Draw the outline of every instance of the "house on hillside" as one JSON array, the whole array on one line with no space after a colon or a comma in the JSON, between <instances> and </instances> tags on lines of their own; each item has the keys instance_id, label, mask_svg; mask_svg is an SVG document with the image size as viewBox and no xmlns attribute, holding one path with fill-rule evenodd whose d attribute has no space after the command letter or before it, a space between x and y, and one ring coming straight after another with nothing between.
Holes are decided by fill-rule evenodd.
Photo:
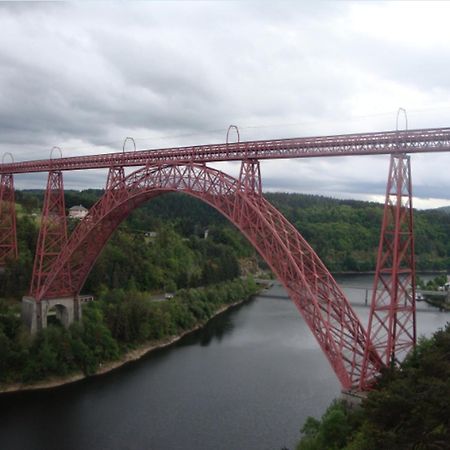
<instances>
[{"instance_id":1,"label":"house on hillside","mask_svg":"<svg viewBox=\"0 0 450 450\"><path fill-rule=\"evenodd\" d=\"M84 218L88 213L88 211L86 208L81 205L77 205L72 207L69 209L69 218L80 219L80 220Z\"/></svg>"},{"instance_id":2,"label":"house on hillside","mask_svg":"<svg viewBox=\"0 0 450 450\"><path fill-rule=\"evenodd\" d=\"M144 233L144 242L148 244L148 243L152 243L156 238L158 234L157 232L153 231L148 231Z\"/></svg>"}]
</instances>

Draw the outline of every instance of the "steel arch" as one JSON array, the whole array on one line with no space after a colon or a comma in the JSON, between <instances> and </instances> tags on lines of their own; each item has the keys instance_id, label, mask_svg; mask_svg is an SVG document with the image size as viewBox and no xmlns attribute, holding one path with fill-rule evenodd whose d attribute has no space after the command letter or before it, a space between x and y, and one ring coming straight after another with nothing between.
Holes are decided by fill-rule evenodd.
<instances>
[{"instance_id":1,"label":"steel arch","mask_svg":"<svg viewBox=\"0 0 450 450\"><path fill-rule=\"evenodd\" d=\"M67 243L54 263L52 271L36 294L36 300L67 295L78 295L96 259L114 230L136 207L153 197L168 192L179 191L201 199L215 208L231 221L246 237L262 256L283 284L314 335L333 368L344 390L359 386L365 349L368 345L366 332L342 291L315 252L295 228L257 191L249 192L248 181L235 179L224 173L201 164L190 164L151 166L140 169L111 185L104 195L90 210L70 236ZM380 366L380 359L374 349L367 361L374 374ZM71 270L71 290L67 290L62 270L69 263Z\"/></svg>"}]
</instances>

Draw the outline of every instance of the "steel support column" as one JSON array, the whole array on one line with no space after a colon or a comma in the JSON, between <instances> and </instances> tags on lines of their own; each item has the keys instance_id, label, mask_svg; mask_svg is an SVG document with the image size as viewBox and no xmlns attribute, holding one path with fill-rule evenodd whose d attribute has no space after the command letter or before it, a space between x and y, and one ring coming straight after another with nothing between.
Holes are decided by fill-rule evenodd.
<instances>
[{"instance_id":1,"label":"steel support column","mask_svg":"<svg viewBox=\"0 0 450 450\"><path fill-rule=\"evenodd\" d=\"M236 195L234 200L233 219L236 221L240 221L243 219L249 219L252 215L249 208L251 203L247 202L246 199L251 199L255 197L260 197L262 193L260 167L259 160L242 160L238 182L238 191L244 194L244 198L242 195Z\"/></svg>"},{"instance_id":2,"label":"steel support column","mask_svg":"<svg viewBox=\"0 0 450 450\"><path fill-rule=\"evenodd\" d=\"M105 203L105 212L109 210L111 204L115 204L121 197L123 195L125 175L124 167L120 166L114 166L109 169L107 179L105 190L105 196L107 200Z\"/></svg>"},{"instance_id":3,"label":"steel support column","mask_svg":"<svg viewBox=\"0 0 450 450\"><path fill-rule=\"evenodd\" d=\"M124 187L124 180L125 178L124 167L120 166L121 167L114 166L109 169L107 179L106 187L106 191L111 191L119 189Z\"/></svg>"},{"instance_id":4,"label":"steel support column","mask_svg":"<svg viewBox=\"0 0 450 450\"><path fill-rule=\"evenodd\" d=\"M261 179L260 166L259 161L255 159L251 159L242 161L239 178L239 182L242 190L246 194L252 194L261 195L262 193Z\"/></svg>"},{"instance_id":5,"label":"steel support column","mask_svg":"<svg viewBox=\"0 0 450 450\"><path fill-rule=\"evenodd\" d=\"M378 254L377 263L368 329L368 339L385 366L398 363L416 344L415 291L415 269L411 172L410 163L410 157L405 154L391 155L383 219ZM373 381L376 373L369 372L366 360L363 365L362 388L367 388Z\"/></svg>"},{"instance_id":6,"label":"steel support column","mask_svg":"<svg viewBox=\"0 0 450 450\"><path fill-rule=\"evenodd\" d=\"M18 253L16 227L15 194L13 176L12 174L2 174L0 182L0 267L5 267L6 263L8 259L17 259Z\"/></svg>"},{"instance_id":7,"label":"steel support column","mask_svg":"<svg viewBox=\"0 0 450 450\"><path fill-rule=\"evenodd\" d=\"M30 292L30 296L34 298L39 302L42 298L42 288L47 278L51 273L54 261L57 259L61 251L65 246L67 242L67 224L64 197L63 176L61 171L50 171L48 177L47 188L45 194L41 223L34 263ZM51 298L66 295L73 295L74 293L72 288L70 266L65 264L52 290L46 292L46 298Z\"/></svg>"}]
</instances>

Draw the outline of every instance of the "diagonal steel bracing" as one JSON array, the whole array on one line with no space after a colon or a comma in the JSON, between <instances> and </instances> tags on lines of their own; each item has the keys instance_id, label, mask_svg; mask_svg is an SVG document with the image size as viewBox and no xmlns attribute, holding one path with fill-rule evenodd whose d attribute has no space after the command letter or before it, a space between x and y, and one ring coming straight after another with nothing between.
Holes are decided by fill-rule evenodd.
<instances>
[{"instance_id":1,"label":"diagonal steel bracing","mask_svg":"<svg viewBox=\"0 0 450 450\"><path fill-rule=\"evenodd\" d=\"M5 267L7 261L11 259L17 259L18 253L16 227L15 194L13 176L12 174L2 174L0 181L0 267Z\"/></svg>"},{"instance_id":2,"label":"diagonal steel bracing","mask_svg":"<svg viewBox=\"0 0 450 450\"><path fill-rule=\"evenodd\" d=\"M149 164L153 165L199 163L204 163L216 161L241 161L247 159L276 159L355 155L398 154L403 152L414 153L446 152L450 151L450 128L435 128L400 131L390 131L329 136L303 137L288 139L263 140L240 142L238 134L238 141L233 143L213 144L134 151L55 159L8 163L0 165L0 173L16 173L47 172L53 170L80 170L100 168L142 166ZM402 142L402 149L397 145Z\"/></svg>"},{"instance_id":3,"label":"diagonal steel bracing","mask_svg":"<svg viewBox=\"0 0 450 450\"><path fill-rule=\"evenodd\" d=\"M63 177L61 171L50 171L48 177L47 188L45 193L43 210L33 269L30 291L30 296L39 301L43 298L42 294L44 285L55 269L55 264L62 250L67 245L67 232L66 215L64 197ZM57 297L60 293L69 294L73 294L69 261L65 261L62 267L58 267L59 277L54 279L50 289L45 290L47 298Z\"/></svg>"},{"instance_id":4,"label":"diagonal steel bracing","mask_svg":"<svg viewBox=\"0 0 450 450\"><path fill-rule=\"evenodd\" d=\"M399 363L416 344L415 291L415 268L411 174L410 157L404 154L391 156L383 220L379 246L373 294L368 327L368 336L374 350L381 356L381 367L369 367L366 360L363 366L363 375L361 379L361 388L365 389L369 387L382 366L386 366ZM368 347L366 355L366 359L370 350Z\"/></svg>"},{"instance_id":5,"label":"diagonal steel bracing","mask_svg":"<svg viewBox=\"0 0 450 450\"><path fill-rule=\"evenodd\" d=\"M49 176L31 286L31 295L37 300L78 294L102 248L119 224L140 204L158 195L173 191L183 192L201 199L216 208L234 223L257 249L285 286L331 363L343 387L368 389L383 366L398 362L414 345L416 339L414 293L415 287L410 165L408 153L450 152L450 128L442 128L241 142L237 127L233 126L237 134L237 142L228 143L218 144L136 151L119 153L0 164L0 266L4 265L7 258L17 257L13 173L49 172ZM321 261L304 239L287 220L262 197L259 159L270 159L375 154L391 154L391 165L371 310L368 331L364 330L345 297ZM91 169L109 168L105 194L94 206L68 239L65 219L62 171ZM221 172L206 167L205 162L242 161L240 177L236 180ZM124 167L142 167L126 177Z\"/></svg>"},{"instance_id":6,"label":"diagonal steel bracing","mask_svg":"<svg viewBox=\"0 0 450 450\"><path fill-rule=\"evenodd\" d=\"M105 194L91 209L74 231L52 265L52 270L45 279L39 294L41 298L66 294L65 289L75 293L79 293L96 259L112 233L117 227L134 209L147 200L167 192L178 191L197 197L214 207L236 225L258 251L282 282L316 338L344 388L359 386L367 341L365 330L339 287L314 251L295 228L261 195L259 168L259 163L253 160L243 162L240 178L236 180L222 172L209 168L202 164L164 165L140 169L123 179L119 178L110 184ZM59 281L62 268L71 266L71 286L62 286ZM373 350L368 354L367 363L371 371L380 366L380 359ZM113 191L118 195L111 195L108 190Z\"/></svg>"}]
</instances>

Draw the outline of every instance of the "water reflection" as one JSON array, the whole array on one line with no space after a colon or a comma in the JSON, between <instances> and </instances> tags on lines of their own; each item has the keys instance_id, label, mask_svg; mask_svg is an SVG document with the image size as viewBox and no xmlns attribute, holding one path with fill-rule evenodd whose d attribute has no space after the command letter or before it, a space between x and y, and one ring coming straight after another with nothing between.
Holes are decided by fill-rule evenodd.
<instances>
[{"instance_id":1,"label":"water reflection","mask_svg":"<svg viewBox=\"0 0 450 450\"><path fill-rule=\"evenodd\" d=\"M181 340L177 342L176 346L181 347L194 345L209 346L214 339L220 343L225 336L231 333L234 327L234 318L241 310L249 307L256 299L252 299L244 303L229 308L226 314L222 314L215 317L211 320L201 329L187 335Z\"/></svg>"}]
</instances>

